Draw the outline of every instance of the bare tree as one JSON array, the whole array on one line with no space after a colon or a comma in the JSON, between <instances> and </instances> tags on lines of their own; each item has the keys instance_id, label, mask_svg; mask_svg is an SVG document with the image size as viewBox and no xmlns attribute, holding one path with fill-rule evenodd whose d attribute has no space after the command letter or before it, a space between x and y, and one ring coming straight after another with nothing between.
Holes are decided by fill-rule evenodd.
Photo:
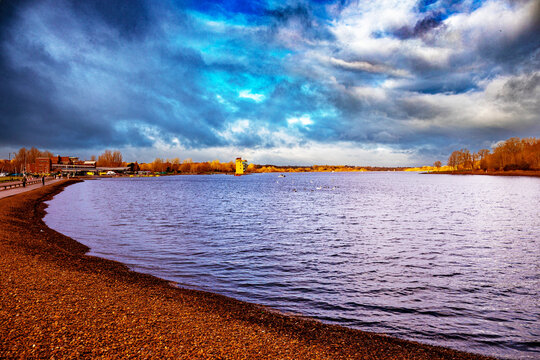
<instances>
[{"instance_id":1,"label":"bare tree","mask_svg":"<svg viewBox=\"0 0 540 360\"><path fill-rule=\"evenodd\" d=\"M122 165L122 154L118 151L105 150L105 152L98 157L97 165L103 167L118 167Z\"/></svg>"},{"instance_id":2,"label":"bare tree","mask_svg":"<svg viewBox=\"0 0 540 360\"><path fill-rule=\"evenodd\" d=\"M452 152L448 159L447 165L451 167L454 170L456 170L458 166L459 163L460 151L456 151Z\"/></svg>"},{"instance_id":3,"label":"bare tree","mask_svg":"<svg viewBox=\"0 0 540 360\"><path fill-rule=\"evenodd\" d=\"M487 157L490 153L490 150L486 149L482 149L477 152L477 156L480 162L480 167L482 170L486 170L487 168Z\"/></svg>"}]
</instances>

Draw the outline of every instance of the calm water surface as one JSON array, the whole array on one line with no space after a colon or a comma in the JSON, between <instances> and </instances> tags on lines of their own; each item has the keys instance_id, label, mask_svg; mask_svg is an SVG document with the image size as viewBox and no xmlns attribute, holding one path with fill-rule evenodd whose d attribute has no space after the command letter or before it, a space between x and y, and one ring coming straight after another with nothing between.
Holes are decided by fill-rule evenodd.
<instances>
[{"instance_id":1,"label":"calm water surface","mask_svg":"<svg viewBox=\"0 0 540 360\"><path fill-rule=\"evenodd\" d=\"M378 173L321 173L289 174L283 179L274 174L261 174L239 177L225 175L89 180L71 186L50 201L45 222L51 227L89 246L92 254L120 261L134 269L174 281L185 287L207 290L333 323L413 340L507 358L540 358L540 178Z\"/></svg>"}]
</instances>

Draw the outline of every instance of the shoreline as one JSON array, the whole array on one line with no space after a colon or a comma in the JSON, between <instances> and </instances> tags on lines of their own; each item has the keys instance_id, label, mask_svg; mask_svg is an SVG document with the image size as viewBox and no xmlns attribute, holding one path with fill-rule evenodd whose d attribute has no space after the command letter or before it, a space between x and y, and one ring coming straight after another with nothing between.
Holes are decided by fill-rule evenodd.
<instances>
[{"instance_id":1,"label":"shoreline","mask_svg":"<svg viewBox=\"0 0 540 360\"><path fill-rule=\"evenodd\" d=\"M455 171L434 171L424 172L421 174L433 174L456 175L472 175L495 176L505 176L520 177L518 176L525 177L540 177L540 171L527 171L523 170L509 171L487 171L489 172L480 171L474 170L476 171L464 170L457 170Z\"/></svg>"},{"instance_id":2,"label":"shoreline","mask_svg":"<svg viewBox=\"0 0 540 360\"><path fill-rule=\"evenodd\" d=\"M282 314L276 310L213 293L176 287L168 281L153 276L131 271L123 263L87 255L88 247L47 227L42 220L48 200L68 186L81 180L67 180L0 200L0 328L0 357L83 357L88 358L105 357L261 359L466 359L490 359L488 357L323 323L312 319Z\"/></svg>"}]
</instances>

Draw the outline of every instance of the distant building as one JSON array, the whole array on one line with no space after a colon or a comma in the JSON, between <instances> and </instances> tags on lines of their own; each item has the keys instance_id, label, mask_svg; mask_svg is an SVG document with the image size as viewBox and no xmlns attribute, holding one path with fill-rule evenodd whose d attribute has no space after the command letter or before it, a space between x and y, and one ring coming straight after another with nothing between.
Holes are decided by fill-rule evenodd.
<instances>
[{"instance_id":1,"label":"distant building","mask_svg":"<svg viewBox=\"0 0 540 360\"><path fill-rule=\"evenodd\" d=\"M36 159L35 163L31 167L30 171L34 173L47 174L51 172L51 168L52 164L51 159L47 157L41 157Z\"/></svg>"},{"instance_id":2,"label":"distant building","mask_svg":"<svg viewBox=\"0 0 540 360\"><path fill-rule=\"evenodd\" d=\"M236 170L235 175L241 175L245 174L247 167L247 160L242 160L242 158L238 157L240 158L236 158Z\"/></svg>"},{"instance_id":3,"label":"distant building","mask_svg":"<svg viewBox=\"0 0 540 360\"><path fill-rule=\"evenodd\" d=\"M71 174L91 172L96 170L96 161L81 161L76 157L62 156L58 155L50 158L46 157L40 157L36 159L35 163L31 164L28 164L27 168L28 172L36 174L46 174L62 172Z\"/></svg>"}]
</instances>

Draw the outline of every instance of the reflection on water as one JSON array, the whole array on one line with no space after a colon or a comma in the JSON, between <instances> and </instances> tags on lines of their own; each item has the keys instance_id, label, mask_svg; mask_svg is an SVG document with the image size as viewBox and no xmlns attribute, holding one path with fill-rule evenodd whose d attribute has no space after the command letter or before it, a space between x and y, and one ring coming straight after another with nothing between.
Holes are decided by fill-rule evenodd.
<instances>
[{"instance_id":1,"label":"reflection on water","mask_svg":"<svg viewBox=\"0 0 540 360\"><path fill-rule=\"evenodd\" d=\"M50 201L45 220L49 226L91 247L91 254L121 261L137 270L175 281L184 286L212 291L249 301L351 327L479 353L516 358L540 358L540 309L539 305L540 273L540 178L472 176L425 175L412 173L305 173L280 177L276 174L259 174L241 177L223 175L117 179L105 179L74 184Z\"/></svg>"}]
</instances>

